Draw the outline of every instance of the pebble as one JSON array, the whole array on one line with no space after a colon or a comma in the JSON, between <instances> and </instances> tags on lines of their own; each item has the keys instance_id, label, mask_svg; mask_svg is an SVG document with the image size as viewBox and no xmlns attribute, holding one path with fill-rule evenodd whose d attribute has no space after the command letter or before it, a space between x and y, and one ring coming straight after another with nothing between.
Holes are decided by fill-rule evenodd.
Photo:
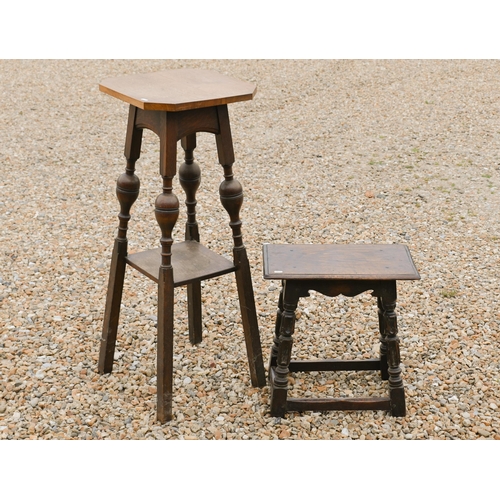
<instances>
[{"instance_id":1,"label":"pebble","mask_svg":"<svg viewBox=\"0 0 500 500\"><path fill-rule=\"evenodd\" d=\"M11 100L1 111L2 172L0 214L0 439L51 439L319 440L330 439L451 440L500 439L500 385L498 347L500 342L499 277L492 271L500 265L498 199L500 180L499 140L500 60L340 60L139 60L2 60L0 92ZM235 152L234 174L244 187L243 234L250 260L265 364L272 344L280 283L262 279L262 244L267 243L395 243L408 245L423 280L399 283L397 313L408 415L396 419L383 412L309 412L276 418L269 415L269 388L255 389L250 382L234 277L230 275L203 282L203 342L195 347L189 344L185 288L175 289L174 420L161 426L156 420L156 284L127 269L113 373L100 376L97 367L111 253L117 225L116 177L126 168L123 153L127 105L98 91L98 83L104 77L183 67L211 68L258 84L255 100L229 105ZM300 300L294 347L296 357L372 357L378 350L376 305L370 295L330 298L315 294ZM232 254L228 215L220 207L218 188L222 178L213 135L200 133L194 156L203 169L197 207L202 241L223 255ZM141 195L133 208L129 234L131 252L158 245L160 235L151 208L162 187L158 174L158 140L146 132L136 174L141 178ZM293 374L293 396L387 395L387 384L376 375L359 374ZM185 214L182 208L173 238L183 239ZM173 190L181 197L182 190L176 178Z\"/></svg>"}]
</instances>

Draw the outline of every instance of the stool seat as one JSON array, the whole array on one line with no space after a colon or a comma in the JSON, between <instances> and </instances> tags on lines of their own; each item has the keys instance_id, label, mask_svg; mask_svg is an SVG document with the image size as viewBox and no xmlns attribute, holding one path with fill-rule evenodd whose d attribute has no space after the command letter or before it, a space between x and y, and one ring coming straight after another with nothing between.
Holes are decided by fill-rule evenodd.
<instances>
[{"instance_id":1,"label":"stool seat","mask_svg":"<svg viewBox=\"0 0 500 500\"><path fill-rule=\"evenodd\" d=\"M396 314L396 280L419 280L420 276L413 262L408 248L404 245L279 245L263 245L264 279L280 279L282 283L275 326L274 343L270 354L269 377L271 391L271 416L283 416L287 411L368 410L388 410L394 416L404 416L406 412L404 390L401 374ZM311 289L330 297L343 295L352 297L367 291L377 298L380 338L380 358L357 360L331 359L325 360L292 360L293 335L296 321L295 312L300 298L309 296ZM352 371L379 370L382 378L389 381L389 397L349 398L288 398L288 374L295 372L324 371Z\"/></svg>"},{"instance_id":2,"label":"stool seat","mask_svg":"<svg viewBox=\"0 0 500 500\"><path fill-rule=\"evenodd\" d=\"M295 245L278 244L263 246L264 256L264 279L287 279L342 280L416 280L421 279L411 258L408 248L404 245L390 245L382 244L378 245L358 244L331 245L311 244Z\"/></svg>"}]
</instances>

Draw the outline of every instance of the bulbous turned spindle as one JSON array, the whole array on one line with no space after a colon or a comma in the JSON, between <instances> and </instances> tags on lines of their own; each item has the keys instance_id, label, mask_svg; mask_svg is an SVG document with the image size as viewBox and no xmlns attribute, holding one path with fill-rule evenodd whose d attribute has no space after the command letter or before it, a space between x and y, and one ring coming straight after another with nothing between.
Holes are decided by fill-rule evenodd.
<instances>
[{"instance_id":1,"label":"bulbous turned spindle","mask_svg":"<svg viewBox=\"0 0 500 500\"><path fill-rule=\"evenodd\" d=\"M171 247L173 243L172 232L178 218L179 212L179 201L177 197L172 191L172 178L164 178L164 185L163 192L156 198L155 205L155 216L162 233L160 241L162 250L161 251L162 260L161 261L161 266L171 268Z\"/></svg>"},{"instance_id":2,"label":"bulbous turned spindle","mask_svg":"<svg viewBox=\"0 0 500 500\"><path fill-rule=\"evenodd\" d=\"M243 241L241 230L240 210L243 202L243 190L240 182L234 179L232 171L232 163L223 165L224 157L222 157L221 163L224 169L224 181L220 184L219 191L221 203L229 215L234 245L233 250L234 263L236 268L235 272L246 345L248 358L251 374L252 385L256 387L263 387L266 382L265 370L263 365L258 323L252 285L252 280L248 258Z\"/></svg>"},{"instance_id":3,"label":"bulbous turned spindle","mask_svg":"<svg viewBox=\"0 0 500 500\"><path fill-rule=\"evenodd\" d=\"M186 240L194 240L199 241L199 233L198 224L196 218L196 204L197 206L196 194L201 182L201 169L197 162L194 161L193 151L196 145L195 136L182 139L182 143L185 153L185 161L179 166L179 181L186 195L186 199L185 203L187 210L187 214L186 231L185 236Z\"/></svg>"},{"instance_id":4,"label":"bulbous turned spindle","mask_svg":"<svg viewBox=\"0 0 500 500\"><path fill-rule=\"evenodd\" d=\"M134 161L128 159L126 172L119 176L116 187L116 193L120 206L118 234L115 240L111 262L102 334L98 367L99 373L110 373L112 370L117 334L125 270L126 264L125 260L128 250L127 233L131 207L138 197L140 188L140 182L134 171Z\"/></svg>"},{"instance_id":5,"label":"bulbous turned spindle","mask_svg":"<svg viewBox=\"0 0 500 500\"><path fill-rule=\"evenodd\" d=\"M118 239L122 240L126 239L126 235L128 227L128 223L131 217L130 212L132 206L139 196L140 188L140 181L139 179L132 170L127 169L125 173L121 174L117 180L116 193L120 206L118 235Z\"/></svg>"},{"instance_id":6,"label":"bulbous turned spindle","mask_svg":"<svg viewBox=\"0 0 500 500\"><path fill-rule=\"evenodd\" d=\"M200 241L199 229L196 217L196 204L197 206L196 194L201 182L201 171L200 167L194 160L193 152L196 146L196 133L182 138L181 143L185 153L185 161L179 166L179 181L186 195L187 220L185 227L185 240L189 240ZM202 315L201 282L200 281L187 284L188 311L189 337L190 341L193 345L202 342L202 332L203 328Z\"/></svg>"},{"instance_id":7,"label":"bulbous turned spindle","mask_svg":"<svg viewBox=\"0 0 500 500\"><path fill-rule=\"evenodd\" d=\"M224 167L225 171L225 179L220 185L219 189L220 199L223 206L228 213L230 218L230 225L232 232L235 248L239 248L243 247L243 243L241 229L240 211L243 203L243 190L240 182L233 178L232 169L229 167Z\"/></svg>"}]
</instances>

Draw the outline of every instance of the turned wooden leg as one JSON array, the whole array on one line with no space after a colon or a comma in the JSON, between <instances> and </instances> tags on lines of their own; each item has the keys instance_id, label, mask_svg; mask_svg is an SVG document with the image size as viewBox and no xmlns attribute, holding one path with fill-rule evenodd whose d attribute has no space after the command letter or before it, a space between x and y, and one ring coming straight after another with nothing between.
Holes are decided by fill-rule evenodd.
<instances>
[{"instance_id":1,"label":"turned wooden leg","mask_svg":"<svg viewBox=\"0 0 500 500\"><path fill-rule=\"evenodd\" d=\"M278 309L276 314L275 329L274 337L273 341L273 345L271 349L268 374L269 376L271 371L271 367L276 366L279 346L279 338L280 334L283 311L283 282L282 287L280 291L278 305Z\"/></svg>"},{"instance_id":2,"label":"turned wooden leg","mask_svg":"<svg viewBox=\"0 0 500 500\"><path fill-rule=\"evenodd\" d=\"M185 239L190 240L200 241L198 224L196 218L196 193L200 185L201 179L201 170L198 164L194 161L193 152L196 145L196 133L182 139L181 144L185 152L185 162L179 167L179 181L186 194L187 220L186 224ZM199 344L202 340L202 311L201 288L201 282L198 281L187 285L188 312L189 332L189 339L192 344Z\"/></svg>"},{"instance_id":3,"label":"turned wooden leg","mask_svg":"<svg viewBox=\"0 0 500 500\"><path fill-rule=\"evenodd\" d=\"M260 387L264 386L266 382L259 332L250 267L245 246L243 245L241 231L241 221L238 217L243 198L241 184L233 178L230 166L225 168L225 178L220 187L220 197L222 204L231 217L230 225L232 229L234 242L233 255L236 269L235 273L244 333L252 385Z\"/></svg>"},{"instance_id":4,"label":"turned wooden leg","mask_svg":"<svg viewBox=\"0 0 500 500\"><path fill-rule=\"evenodd\" d=\"M385 324L384 307L383 301L381 297L377 297L378 311L379 324L380 340L380 368L381 376L382 380L388 380L389 376L388 372L387 351L386 328Z\"/></svg>"},{"instance_id":5,"label":"turned wooden leg","mask_svg":"<svg viewBox=\"0 0 500 500\"><path fill-rule=\"evenodd\" d=\"M155 205L155 215L161 230L161 263L159 271L158 296L157 355L157 416L159 421L163 423L172 419L173 368L173 341L174 319L174 289L173 270L171 262L172 232L179 214L179 202L176 196L172 191L172 177L164 177L163 193L157 197Z\"/></svg>"},{"instance_id":6,"label":"turned wooden leg","mask_svg":"<svg viewBox=\"0 0 500 500\"><path fill-rule=\"evenodd\" d=\"M298 303L298 296L286 281L283 288L283 310L281 318L280 331L278 341L278 350L276 362L276 366L271 369L271 416L283 417L286 412L287 406L288 377L293 341L292 337L294 332L295 322L295 313Z\"/></svg>"},{"instance_id":7,"label":"turned wooden leg","mask_svg":"<svg viewBox=\"0 0 500 500\"><path fill-rule=\"evenodd\" d=\"M240 182L234 179L232 168L234 161L234 155L228 117L227 106L219 106L217 110L219 118L220 132L216 137L219 160L224 170L224 180L221 184L219 190L221 203L229 215L234 244L233 251L234 262L236 269L235 273L246 346L252 385L262 387L266 385L266 379L261 346L253 288L251 273L246 249L243 243L241 228L240 211L243 201L243 191Z\"/></svg>"},{"instance_id":8,"label":"turned wooden leg","mask_svg":"<svg viewBox=\"0 0 500 500\"><path fill-rule=\"evenodd\" d=\"M396 302L396 282L393 282L392 293L387 297L383 297L384 309L384 313L387 343L387 355L389 380L389 390L391 402L391 415L398 417L405 416L406 412L405 403L405 396L403 382L401 377L400 356L397 322L397 317L395 312Z\"/></svg>"},{"instance_id":9,"label":"turned wooden leg","mask_svg":"<svg viewBox=\"0 0 500 500\"><path fill-rule=\"evenodd\" d=\"M129 113L129 122L125 150L127 161L126 172L120 176L117 181L116 193L120 206L118 234L114 244L108 286L98 366L99 373L108 373L112 371L119 319L126 264L125 259L127 255L128 247L127 233L131 207L138 197L140 189L140 180L135 174L135 164L139 157L142 138L142 130L134 128L134 112Z\"/></svg>"}]
</instances>

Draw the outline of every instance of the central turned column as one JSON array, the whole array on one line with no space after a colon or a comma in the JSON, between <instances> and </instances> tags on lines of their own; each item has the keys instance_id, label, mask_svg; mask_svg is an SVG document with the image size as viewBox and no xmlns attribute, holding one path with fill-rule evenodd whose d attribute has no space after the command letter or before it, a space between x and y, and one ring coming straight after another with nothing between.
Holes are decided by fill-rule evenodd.
<instances>
[{"instance_id":1,"label":"central turned column","mask_svg":"<svg viewBox=\"0 0 500 500\"><path fill-rule=\"evenodd\" d=\"M179 169L179 181L186 195L187 219L185 231L185 239L188 241L195 241L200 242L200 238L198 224L196 218L196 193L201 183L201 170L198 164L194 160L193 152L196 146L196 134L182 138L181 144L185 152L185 160ZM197 281L187 285L188 308L189 336L191 344L199 344L202 340L202 313L201 282Z\"/></svg>"}]
</instances>

